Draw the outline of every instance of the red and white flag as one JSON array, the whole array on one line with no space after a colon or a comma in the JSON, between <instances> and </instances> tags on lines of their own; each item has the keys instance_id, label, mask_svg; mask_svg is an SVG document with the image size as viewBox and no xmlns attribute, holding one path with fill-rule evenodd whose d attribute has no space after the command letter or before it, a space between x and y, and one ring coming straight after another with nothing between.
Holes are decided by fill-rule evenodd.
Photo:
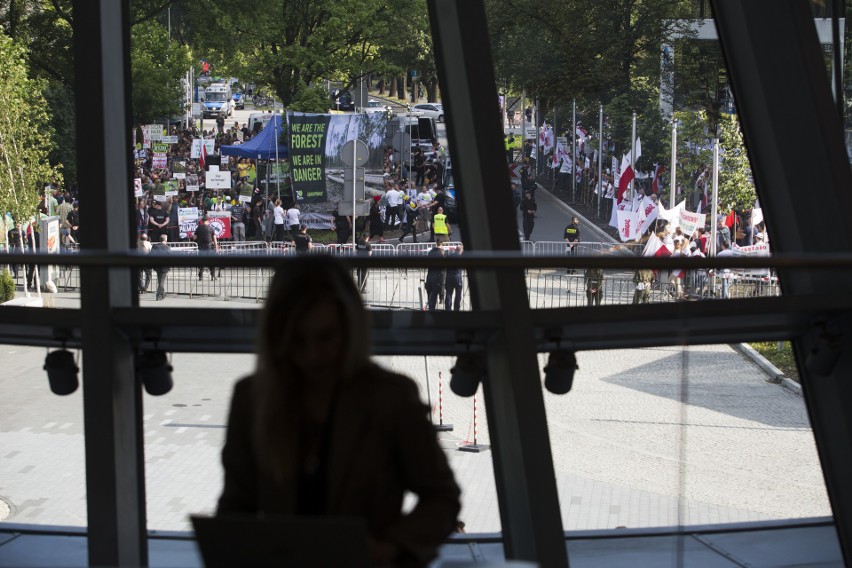
<instances>
[{"instance_id":1,"label":"red and white flag","mask_svg":"<svg viewBox=\"0 0 852 568\"><path fill-rule=\"evenodd\" d=\"M659 193L659 179L661 175L665 172L665 167L662 165L656 165L653 175L653 180L651 186L652 193L656 194Z\"/></svg>"},{"instance_id":2,"label":"red and white flag","mask_svg":"<svg viewBox=\"0 0 852 568\"><path fill-rule=\"evenodd\" d=\"M655 234L652 232L643 251L643 256L648 257L654 256L663 257L671 256L673 251Z\"/></svg>"},{"instance_id":3,"label":"red and white flag","mask_svg":"<svg viewBox=\"0 0 852 568\"><path fill-rule=\"evenodd\" d=\"M579 153L584 153L584 147L585 143L588 138L587 132L582 126L577 126L575 130L575 134L579 141L578 147L579 149Z\"/></svg>"},{"instance_id":4,"label":"red and white flag","mask_svg":"<svg viewBox=\"0 0 852 568\"><path fill-rule=\"evenodd\" d=\"M202 171L206 169L206 162L207 154L205 141L202 139L200 151L199 164Z\"/></svg>"},{"instance_id":5,"label":"red and white flag","mask_svg":"<svg viewBox=\"0 0 852 568\"><path fill-rule=\"evenodd\" d=\"M635 173L631 165L627 165L625 169L623 169L620 175L617 196L617 203L621 203L624 197L624 195L630 183L635 177Z\"/></svg>"}]
</instances>

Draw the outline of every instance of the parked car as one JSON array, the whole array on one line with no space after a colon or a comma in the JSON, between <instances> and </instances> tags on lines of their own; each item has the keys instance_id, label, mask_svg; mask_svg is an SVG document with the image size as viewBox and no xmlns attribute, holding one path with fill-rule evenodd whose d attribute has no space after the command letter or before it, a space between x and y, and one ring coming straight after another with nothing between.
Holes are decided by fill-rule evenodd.
<instances>
[{"instance_id":1,"label":"parked car","mask_svg":"<svg viewBox=\"0 0 852 568\"><path fill-rule=\"evenodd\" d=\"M348 91L338 91L336 90L332 92L332 101L331 108L343 111L355 111L355 105L351 93Z\"/></svg>"},{"instance_id":2,"label":"parked car","mask_svg":"<svg viewBox=\"0 0 852 568\"><path fill-rule=\"evenodd\" d=\"M413 106L412 111L422 113L423 116L432 118L439 122L444 122L444 110L442 105L438 103L421 103Z\"/></svg>"},{"instance_id":3,"label":"parked car","mask_svg":"<svg viewBox=\"0 0 852 568\"><path fill-rule=\"evenodd\" d=\"M370 99L364 109L364 113L373 113L378 112L382 113L386 112L390 110L390 105L384 105L379 101L374 100Z\"/></svg>"},{"instance_id":4,"label":"parked car","mask_svg":"<svg viewBox=\"0 0 852 568\"><path fill-rule=\"evenodd\" d=\"M234 92L232 97L234 104L234 109L244 109L245 101L245 95L241 92Z\"/></svg>"}]
</instances>

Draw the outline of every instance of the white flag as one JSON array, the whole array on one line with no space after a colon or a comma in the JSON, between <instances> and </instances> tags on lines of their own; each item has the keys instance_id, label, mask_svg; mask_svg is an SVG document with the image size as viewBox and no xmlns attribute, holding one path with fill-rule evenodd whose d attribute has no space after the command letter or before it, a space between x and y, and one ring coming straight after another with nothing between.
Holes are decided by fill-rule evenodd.
<instances>
[{"instance_id":1,"label":"white flag","mask_svg":"<svg viewBox=\"0 0 852 568\"><path fill-rule=\"evenodd\" d=\"M641 203L638 211L639 215L639 220L638 235L641 237L654 222L656 220L658 212L656 202L649 196L644 196Z\"/></svg>"},{"instance_id":2,"label":"white flag","mask_svg":"<svg viewBox=\"0 0 852 568\"><path fill-rule=\"evenodd\" d=\"M637 231L639 223L639 213L632 211L618 211L617 215L618 219L618 229L622 242L636 239Z\"/></svg>"},{"instance_id":3,"label":"white flag","mask_svg":"<svg viewBox=\"0 0 852 568\"><path fill-rule=\"evenodd\" d=\"M637 137L636 142L635 150L634 163L633 165L635 166L642 154L641 145L641 139Z\"/></svg>"}]
</instances>

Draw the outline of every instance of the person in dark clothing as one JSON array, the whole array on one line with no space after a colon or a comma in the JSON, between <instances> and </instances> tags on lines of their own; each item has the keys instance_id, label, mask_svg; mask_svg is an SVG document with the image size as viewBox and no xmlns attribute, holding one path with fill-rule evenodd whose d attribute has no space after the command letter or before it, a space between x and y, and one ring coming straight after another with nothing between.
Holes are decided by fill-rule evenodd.
<instances>
[{"instance_id":1,"label":"person in dark clothing","mask_svg":"<svg viewBox=\"0 0 852 568\"><path fill-rule=\"evenodd\" d=\"M337 237L337 244L341 245L347 243L351 234L352 229L350 217L343 215L336 211L333 213L335 226Z\"/></svg>"},{"instance_id":2,"label":"person in dark clothing","mask_svg":"<svg viewBox=\"0 0 852 568\"><path fill-rule=\"evenodd\" d=\"M577 254L578 249L577 245L580 241L580 235L579 220L577 216L572 216L572 222L564 229L564 238L567 247L566 251L569 256L573 256ZM567 269L569 274L574 273L574 269Z\"/></svg>"},{"instance_id":3,"label":"person in dark clothing","mask_svg":"<svg viewBox=\"0 0 852 568\"><path fill-rule=\"evenodd\" d=\"M297 254L308 254L312 247L312 238L307 233L308 229L307 225L300 225L299 231L295 237L294 240L295 249Z\"/></svg>"},{"instance_id":4,"label":"person in dark clothing","mask_svg":"<svg viewBox=\"0 0 852 568\"><path fill-rule=\"evenodd\" d=\"M372 248L369 241L370 237L362 232L355 244L355 253L362 256L370 256ZM358 288L361 293L366 293L367 291L366 287L368 275L368 269L365 267L359 267L357 270L357 280Z\"/></svg>"},{"instance_id":5,"label":"person in dark clothing","mask_svg":"<svg viewBox=\"0 0 852 568\"><path fill-rule=\"evenodd\" d=\"M427 269L425 287L427 294L427 305L429 311L435 311L439 297L443 298L444 294L445 268L431 267ZM429 256L444 257L444 252L441 247L442 243L439 239L429 253Z\"/></svg>"},{"instance_id":6,"label":"person in dark clothing","mask_svg":"<svg viewBox=\"0 0 852 568\"><path fill-rule=\"evenodd\" d=\"M379 207L380 196L374 196L370 209L369 214L370 238L374 240L378 237L380 243L384 241L383 235L384 224Z\"/></svg>"},{"instance_id":7,"label":"person in dark clothing","mask_svg":"<svg viewBox=\"0 0 852 568\"><path fill-rule=\"evenodd\" d=\"M446 270L445 283L445 310L450 311L450 310L459 311L462 297L463 279L463 269L459 267L448 267ZM463 248L460 244L450 256L456 257L462 254Z\"/></svg>"},{"instance_id":8,"label":"person in dark clothing","mask_svg":"<svg viewBox=\"0 0 852 568\"><path fill-rule=\"evenodd\" d=\"M35 253L39 250L40 242L40 235L31 222L27 228L25 235L24 244L25 249L23 253ZM27 288L32 289L34 288L39 270L38 266L34 264L28 264L26 267L26 272Z\"/></svg>"},{"instance_id":9,"label":"person in dark clothing","mask_svg":"<svg viewBox=\"0 0 852 568\"><path fill-rule=\"evenodd\" d=\"M530 191L525 191L524 196L519 207L522 212L523 226L524 240L530 240L531 234L534 228L535 220L535 214L537 210L537 205L535 200Z\"/></svg>"},{"instance_id":10,"label":"person in dark clothing","mask_svg":"<svg viewBox=\"0 0 852 568\"><path fill-rule=\"evenodd\" d=\"M22 234L20 224L15 224L11 230L7 234L7 240L9 247L9 251L14 254L19 254L23 252L21 247L22 245ZM11 267L14 279L17 279L19 270L19 265L12 263Z\"/></svg>"},{"instance_id":11,"label":"person in dark clothing","mask_svg":"<svg viewBox=\"0 0 852 568\"><path fill-rule=\"evenodd\" d=\"M80 223L79 210L79 201L73 201L73 210L69 212L67 216L67 220L71 230L70 234L76 243L80 243L80 236L79 227Z\"/></svg>"},{"instance_id":12,"label":"person in dark clothing","mask_svg":"<svg viewBox=\"0 0 852 568\"><path fill-rule=\"evenodd\" d=\"M209 255L218 249L218 241L215 232L209 225L209 219L205 216L199 224L194 233L193 237L198 245L199 253ZM216 270L214 266L210 264L209 268L212 280L216 280ZM198 272L199 281L203 279L203 275L204 267L199 267Z\"/></svg>"},{"instance_id":13,"label":"person in dark clothing","mask_svg":"<svg viewBox=\"0 0 852 568\"><path fill-rule=\"evenodd\" d=\"M157 266L155 270L157 277L157 284L156 300L162 300L167 296L165 291L167 276L170 270L168 266L162 267ZM171 255L171 250L167 243L168 239L168 235L161 235L159 242L153 244L150 253L152 255Z\"/></svg>"}]
</instances>

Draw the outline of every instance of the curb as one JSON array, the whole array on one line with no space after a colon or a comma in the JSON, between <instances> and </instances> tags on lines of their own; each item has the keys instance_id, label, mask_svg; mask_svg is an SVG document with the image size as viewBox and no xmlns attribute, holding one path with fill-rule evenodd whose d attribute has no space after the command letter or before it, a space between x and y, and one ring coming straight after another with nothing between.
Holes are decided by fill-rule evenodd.
<instances>
[{"instance_id":1,"label":"curb","mask_svg":"<svg viewBox=\"0 0 852 568\"><path fill-rule=\"evenodd\" d=\"M753 362L767 374L767 382L780 384L784 388L797 395L802 395L802 388L800 384L785 376L783 372L776 367L747 343L741 343L737 344L732 344L732 347Z\"/></svg>"}]
</instances>

